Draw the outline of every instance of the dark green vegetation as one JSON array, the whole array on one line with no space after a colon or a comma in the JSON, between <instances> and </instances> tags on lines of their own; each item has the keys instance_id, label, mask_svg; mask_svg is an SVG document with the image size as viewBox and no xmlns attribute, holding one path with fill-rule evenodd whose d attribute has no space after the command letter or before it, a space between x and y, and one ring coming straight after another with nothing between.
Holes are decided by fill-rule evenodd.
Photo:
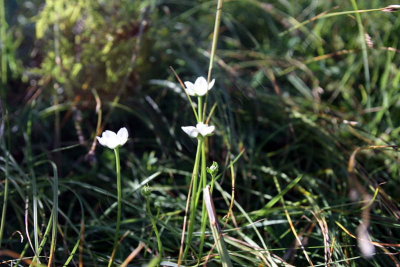
<instances>
[{"instance_id":1,"label":"dark green vegetation","mask_svg":"<svg viewBox=\"0 0 400 267\"><path fill-rule=\"evenodd\" d=\"M53 0L0 0L1 80L1 152L0 156L2 219L0 259L25 266L35 256L33 250L40 251L41 263L74 266L105 266L111 254L117 215L115 165L112 150L96 145L95 136L105 129L117 130L125 125L130 133L130 141L120 149L124 200L121 231L124 235L115 261L120 264L138 247L140 251L130 265L157 264L160 247L155 231L161 236L163 261L177 262L187 193L196 149L196 143L181 131L181 125L193 125L195 120L188 102L169 68L173 67L182 79L193 81L195 77L207 74L216 5L215 1ZM209 162L218 161L220 171L213 197L225 236L225 241L234 266L273 266L273 259L297 266L317 265L346 266L393 266L400 263L397 253L400 241L399 220L399 153L390 146L398 145L400 130L400 87L399 52L400 12L387 13L378 9L393 3L385 0L357 1L274 1L240 0L225 2L213 77L217 80L208 101L219 104L211 122L218 130L209 143ZM363 226L368 229L372 240L383 244L369 260L362 256L355 237L367 238ZM200 264L208 260L208 266L220 266L210 228L203 257ZM195 237L184 265L196 265L199 238ZM235 204L232 215L226 218L231 200L233 176L235 180ZM351 154L359 147L367 148L359 151L351 162ZM230 169L229 164L243 151L242 155ZM353 10L370 11L357 13Z\"/></svg>"}]
</instances>

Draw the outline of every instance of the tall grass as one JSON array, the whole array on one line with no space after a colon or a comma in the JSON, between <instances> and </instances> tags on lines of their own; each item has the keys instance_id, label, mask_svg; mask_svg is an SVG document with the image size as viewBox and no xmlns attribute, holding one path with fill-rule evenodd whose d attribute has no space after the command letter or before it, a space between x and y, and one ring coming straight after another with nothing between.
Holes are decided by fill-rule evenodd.
<instances>
[{"instance_id":1,"label":"tall grass","mask_svg":"<svg viewBox=\"0 0 400 267\"><path fill-rule=\"evenodd\" d=\"M10 265L104 266L110 261L118 212L114 156L113 151L98 148L94 140L101 131L126 126L132 137L121 151L121 169L123 201L118 252L115 256L115 265L177 266L180 252L185 253L180 266L219 266L223 264L235 266L390 266L400 264L397 256L400 239L398 228L399 208L397 195L399 170L397 149L400 125L398 102L400 84L398 36L400 21L398 12L383 12L383 8L394 3L387 1L261 1L255 0L225 1L222 14L217 1L62 1L32 1L30 8L19 2L0 1L2 105L0 131L0 149L1 191L0 262ZM208 73L208 80L215 78L217 83L201 103L189 102L170 67L184 82ZM196 119L216 126L216 133L201 144L187 136L179 127L194 124ZM212 194L207 200L210 208L208 214L202 196L203 190L210 182ZM218 162L219 171L212 176L206 169L213 161ZM183 229L186 209L188 213L186 219L195 223Z\"/></svg>"}]
</instances>

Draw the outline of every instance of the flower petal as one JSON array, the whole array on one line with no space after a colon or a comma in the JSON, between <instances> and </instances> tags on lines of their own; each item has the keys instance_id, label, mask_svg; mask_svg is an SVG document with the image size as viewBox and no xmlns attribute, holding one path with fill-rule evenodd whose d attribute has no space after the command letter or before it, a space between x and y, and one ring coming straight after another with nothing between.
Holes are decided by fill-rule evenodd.
<instances>
[{"instance_id":1,"label":"flower petal","mask_svg":"<svg viewBox=\"0 0 400 267\"><path fill-rule=\"evenodd\" d=\"M196 96L196 94L194 90L192 89L186 89L187 94L191 96Z\"/></svg>"},{"instance_id":2,"label":"flower petal","mask_svg":"<svg viewBox=\"0 0 400 267\"><path fill-rule=\"evenodd\" d=\"M107 130L103 132L102 137L108 139L116 138L117 136L115 132L108 130Z\"/></svg>"},{"instance_id":3,"label":"flower petal","mask_svg":"<svg viewBox=\"0 0 400 267\"><path fill-rule=\"evenodd\" d=\"M119 145L123 145L127 142L129 134L128 133L127 129L124 127L120 129L117 134Z\"/></svg>"},{"instance_id":4,"label":"flower petal","mask_svg":"<svg viewBox=\"0 0 400 267\"><path fill-rule=\"evenodd\" d=\"M194 138L196 138L198 136L199 132L197 128L193 126L185 126L181 127L182 130L191 137Z\"/></svg>"},{"instance_id":5,"label":"flower petal","mask_svg":"<svg viewBox=\"0 0 400 267\"><path fill-rule=\"evenodd\" d=\"M116 138L110 138L109 140L108 138L107 146L108 148L113 149L114 149L120 145L119 142L120 141Z\"/></svg>"},{"instance_id":6,"label":"flower petal","mask_svg":"<svg viewBox=\"0 0 400 267\"><path fill-rule=\"evenodd\" d=\"M202 76L201 76L197 78L195 82L195 87L202 86L206 85L207 84L207 80Z\"/></svg>"},{"instance_id":7,"label":"flower petal","mask_svg":"<svg viewBox=\"0 0 400 267\"><path fill-rule=\"evenodd\" d=\"M207 93L208 89L208 86L207 81L204 77L198 77L195 82L194 89L195 93L199 96L203 96Z\"/></svg>"},{"instance_id":8,"label":"flower petal","mask_svg":"<svg viewBox=\"0 0 400 267\"><path fill-rule=\"evenodd\" d=\"M98 136L96 137L99 142L102 146L107 146L107 143L105 138L99 137Z\"/></svg>"},{"instance_id":9,"label":"flower petal","mask_svg":"<svg viewBox=\"0 0 400 267\"><path fill-rule=\"evenodd\" d=\"M191 96L195 96L194 84L188 81L185 81L184 83L186 87L186 92Z\"/></svg>"},{"instance_id":10,"label":"flower petal","mask_svg":"<svg viewBox=\"0 0 400 267\"><path fill-rule=\"evenodd\" d=\"M200 134L205 137L206 136L210 135L215 130L215 126L209 126L206 124L202 123L198 123L196 126L197 129Z\"/></svg>"},{"instance_id":11,"label":"flower petal","mask_svg":"<svg viewBox=\"0 0 400 267\"><path fill-rule=\"evenodd\" d=\"M193 89L194 85L193 83L189 81L185 81L184 84L187 90L188 89Z\"/></svg>"},{"instance_id":12,"label":"flower petal","mask_svg":"<svg viewBox=\"0 0 400 267\"><path fill-rule=\"evenodd\" d=\"M123 127L116 133L112 131L107 130L103 132L101 137L97 137L97 139L101 145L102 145L111 149L114 149L125 144L127 142L128 138L128 133L127 128Z\"/></svg>"}]
</instances>

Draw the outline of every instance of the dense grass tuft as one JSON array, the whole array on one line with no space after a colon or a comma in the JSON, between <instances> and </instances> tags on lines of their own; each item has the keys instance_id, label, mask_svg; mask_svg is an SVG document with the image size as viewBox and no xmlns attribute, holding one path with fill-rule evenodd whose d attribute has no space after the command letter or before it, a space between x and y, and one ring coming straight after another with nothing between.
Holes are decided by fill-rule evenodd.
<instances>
[{"instance_id":1,"label":"dense grass tuft","mask_svg":"<svg viewBox=\"0 0 400 267\"><path fill-rule=\"evenodd\" d=\"M208 225L203 239L200 223L205 220L201 201L193 215L195 223L193 237L182 265L235 266L400 266L398 254L400 244L398 191L399 175L398 141L400 136L399 90L400 86L399 49L400 12L382 12L391 1L276 1L242 0L224 2L213 74L216 84L207 98L207 113L217 103L210 123L216 126L216 133L207 140L208 167L214 160L219 166L219 172L208 179L213 179L212 198L207 199L209 216L216 214L216 224ZM210 60L217 1L106 1L84 0L30 1L2 0L0 4L1 93L0 150L1 190L0 263L16 266L29 266L33 261L42 264L36 266L106 266L111 256L117 220L117 192L114 152L98 145L95 138L105 129L115 130L128 127L131 139L120 150L123 197L123 207L118 251L115 256L115 263L122 266L177 266L181 244L183 220L196 151L196 141L185 135L180 126L196 124L192 109L171 68L186 82L207 74ZM197 255L203 241L204 245L202 256Z\"/></svg>"}]
</instances>

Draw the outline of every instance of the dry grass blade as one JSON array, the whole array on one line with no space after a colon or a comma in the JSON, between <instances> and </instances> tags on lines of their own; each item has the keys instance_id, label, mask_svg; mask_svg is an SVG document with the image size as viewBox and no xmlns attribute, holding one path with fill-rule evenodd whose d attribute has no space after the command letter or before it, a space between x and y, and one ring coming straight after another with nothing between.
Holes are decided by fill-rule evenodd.
<instances>
[{"instance_id":1,"label":"dry grass blade","mask_svg":"<svg viewBox=\"0 0 400 267\"><path fill-rule=\"evenodd\" d=\"M212 232L216 245L219 254L221 259L221 263L223 267L231 267L232 265L229 255L229 253L226 248L224 240L218 221L215 209L212 198L211 199L210 189L208 185L207 187L203 189L204 200L206 205L208 215Z\"/></svg>"},{"instance_id":2,"label":"dry grass blade","mask_svg":"<svg viewBox=\"0 0 400 267\"><path fill-rule=\"evenodd\" d=\"M125 260L121 265L121 267L125 267L128 266L128 265L140 252L145 246L146 245L142 242L139 243L139 244Z\"/></svg>"},{"instance_id":3,"label":"dry grass blade","mask_svg":"<svg viewBox=\"0 0 400 267\"><path fill-rule=\"evenodd\" d=\"M375 245L371 240L370 235L368 229L370 225L370 216L371 206L373 198L368 192L361 184L358 180L355 173L356 159L357 154L363 150L379 149L386 148L390 148L397 149L397 146L370 146L366 147L360 147L354 150L350 158L348 163L348 167L350 191L350 197L354 200L361 197L364 203L365 203L362 209L362 220L360 224L357 229L357 237L358 245L361 251L365 257L372 257L375 253L375 249L373 245Z\"/></svg>"},{"instance_id":4,"label":"dry grass blade","mask_svg":"<svg viewBox=\"0 0 400 267\"><path fill-rule=\"evenodd\" d=\"M329 234L329 228L327 223L324 217L322 217L320 213L318 213L312 212L317 221L323 236L324 241L324 245L325 249L324 248L325 256L325 262L326 266L331 266L332 262L332 256L331 245L332 243Z\"/></svg>"},{"instance_id":5,"label":"dry grass blade","mask_svg":"<svg viewBox=\"0 0 400 267\"><path fill-rule=\"evenodd\" d=\"M283 195L280 198L282 205L284 209L285 214L291 229L293 234L302 250L304 255L308 262L311 266L315 266L314 265L305 248L297 232L290 215L287 208L284 200ZM282 191L278 181L276 177L274 177L274 180L279 193L280 195L282 192ZM297 177L298 182L300 180L299 178L301 177Z\"/></svg>"}]
</instances>

